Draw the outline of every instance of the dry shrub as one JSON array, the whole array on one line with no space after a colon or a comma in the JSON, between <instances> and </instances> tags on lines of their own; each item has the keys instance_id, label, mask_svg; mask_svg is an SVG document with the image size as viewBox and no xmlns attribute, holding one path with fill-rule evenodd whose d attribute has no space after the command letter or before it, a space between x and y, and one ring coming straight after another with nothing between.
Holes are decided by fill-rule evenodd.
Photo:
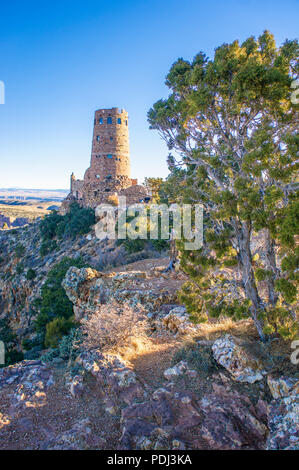
<instances>
[{"instance_id":1,"label":"dry shrub","mask_svg":"<svg viewBox=\"0 0 299 470\"><path fill-rule=\"evenodd\" d=\"M88 349L92 349L96 348L106 352L115 350L128 345L137 338L141 339L146 337L148 328L148 323L144 311L141 306L133 308L127 303L119 304L115 301L101 306L99 310L88 318L82 320L82 330L84 337L83 342L83 346Z\"/></svg>"}]
</instances>

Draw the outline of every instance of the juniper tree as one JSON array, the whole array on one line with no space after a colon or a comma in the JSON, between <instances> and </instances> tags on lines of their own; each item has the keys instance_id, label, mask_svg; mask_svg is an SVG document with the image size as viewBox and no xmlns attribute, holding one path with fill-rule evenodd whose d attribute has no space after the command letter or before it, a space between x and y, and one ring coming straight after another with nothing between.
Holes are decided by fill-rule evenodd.
<instances>
[{"instance_id":1,"label":"juniper tree","mask_svg":"<svg viewBox=\"0 0 299 470\"><path fill-rule=\"evenodd\" d=\"M298 105L291 103L292 82L298 77L298 42L286 40L280 48L276 47L273 35L266 31L257 39L250 37L240 45L238 41L218 47L211 61L202 51L190 62L180 58L172 65L165 82L172 92L168 98L157 101L148 114L150 127L157 130L178 157L169 157L172 178L177 181L177 197L185 202L201 202L204 207L204 246L200 251L181 251L181 266L191 279L183 288L181 296L193 318L199 320L211 316L229 315L235 319L252 316L261 339L274 332L289 338L295 336L298 330L295 308L299 253L296 238L299 222L298 183ZM260 245L259 255L255 253L254 236Z\"/></svg>"}]
</instances>

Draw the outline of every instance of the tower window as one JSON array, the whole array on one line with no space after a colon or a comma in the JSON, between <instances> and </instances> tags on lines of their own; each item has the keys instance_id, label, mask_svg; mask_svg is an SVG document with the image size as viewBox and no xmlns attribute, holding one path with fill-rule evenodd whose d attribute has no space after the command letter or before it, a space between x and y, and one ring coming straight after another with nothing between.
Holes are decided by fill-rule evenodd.
<instances>
[{"instance_id":1,"label":"tower window","mask_svg":"<svg viewBox=\"0 0 299 470\"><path fill-rule=\"evenodd\" d=\"M99 119L99 124L103 124L103 119L101 116Z\"/></svg>"},{"instance_id":2,"label":"tower window","mask_svg":"<svg viewBox=\"0 0 299 470\"><path fill-rule=\"evenodd\" d=\"M112 178L112 175L110 174L108 175L107 175L106 179L109 180L113 179Z\"/></svg>"},{"instance_id":3,"label":"tower window","mask_svg":"<svg viewBox=\"0 0 299 470\"><path fill-rule=\"evenodd\" d=\"M117 121L118 124L121 124L121 118L118 118Z\"/></svg>"},{"instance_id":4,"label":"tower window","mask_svg":"<svg viewBox=\"0 0 299 470\"><path fill-rule=\"evenodd\" d=\"M97 142L101 141L100 140L100 136L98 134L96 138Z\"/></svg>"},{"instance_id":5,"label":"tower window","mask_svg":"<svg viewBox=\"0 0 299 470\"><path fill-rule=\"evenodd\" d=\"M107 124L112 124L112 117L108 117L107 120Z\"/></svg>"},{"instance_id":6,"label":"tower window","mask_svg":"<svg viewBox=\"0 0 299 470\"><path fill-rule=\"evenodd\" d=\"M127 127L128 124L128 121L126 119L125 123Z\"/></svg>"},{"instance_id":7,"label":"tower window","mask_svg":"<svg viewBox=\"0 0 299 470\"><path fill-rule=\"evenodd\" d=\"M110 137L110 141L113 141L113 137L111 135Z\"/></svg>"},{"instance_id":8,"label":"tower window","mask_svg":"<svg viewBox=\"0 0 299 470\"><path fill-rule=\"evenodd\" d=\"M112 157L112 154L107 154L107 158L112 159L113 155Z\"/></svg>"}]
</instances>

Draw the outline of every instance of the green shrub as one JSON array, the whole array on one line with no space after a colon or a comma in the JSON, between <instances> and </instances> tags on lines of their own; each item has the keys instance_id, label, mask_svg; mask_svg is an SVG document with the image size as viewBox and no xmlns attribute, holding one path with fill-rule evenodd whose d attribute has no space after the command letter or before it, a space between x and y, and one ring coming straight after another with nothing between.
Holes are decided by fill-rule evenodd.
<instances>
[{"instance_id":1,"label":"green shrub","mask_svg":"<svg viewBox=\"0 0 299 470\"><path fill-rule=\"evenodd\" d=\"M132 239L127 237L126 239L120 239L116 242L118 246L124 246L128 254L137 253L147 248L152 248L155 250L160 252L169 248L169 241L161 238L161 224L162 222L160 213L158 213L158 223L157 227L158 231L158 240L150 240L151 225L150 212L149 207L146 210L146 219L147 229L146 238L140 238ZM129 224L134 220L134 216L129 215L126 212L126 221L122 228L126 228L124 226L128 229ZM172 220L170 220L170 224L168 229L170 230L172 226ZM118 221L116 227L116 231L118 231Z\"/></svg>"},{"instance_id":2,"label":"green shrub","mask_svg":"<svg viewBox=\"0 0 299 470\"><path fill-rule=\"evenodd\" d=\"M49 349L48 351L43 354L40 358L41 361L45 363L47 363L53 361L57 356L58 358L58 349Z\"/></svg>"},{"instance_id":3,"label":"green shrub","mask_svg":"<svg viewBox=\"0 0 299 470\"><path fill-rule=\"evenodd\" d=\"M7 367L23 360L24 357L22 352L18 351L15 349L8 349L5 354L5 363L4 367ZM1 364L0 367L2 367Z\"/></svg>"},{"instance_id":4,"label":"green shrub","mask_svg":"<svg viewBox=\"0 0 299 470\"><path fill-rule=\"evenodd\" d=\"M19 263L16 267L16 274L19 275L23 274L24 270L24 266L23 263Z\"/></svg>"},{"instance_id":5,"label":"green shrub","mask_svg":"<svg viewBox=\"0 0 299 470\"><path fill-rule=\"evenodd\" d=\"M67 336L63 336L59 343L59 355L62 359L66 359L73 360L77 355L78 354L80 345L82 341L82 333L80 329L78 328L72 328Z\"/></svg>"},{"instance_id":6,"label":"green shrub","mask_svg":"<svg viewBox=\"0 0 299 470\"><path fill-rule=\"evenodd\" d=\"M20 243L16 246L15 250L15 254L17 258L20 258L24 256L25 252L25 247L21 244Z\"/></svg>"},{"instance_id":7,"label":"green shrub","mask_svg":"<svg viewBox=\"0 0 299 470\"><path fill-rule=\"evenodd\" d=\"M8 344L14 341L15 339L15 335L11 329L8 323L8 320L6 319L1 319L0 322L0 340L4 342L6 344Z\"/></svg>"},{"instance_id":8,"label":"green shrub","mask_svg":"<svg viewBox=\"0 0 299 470\"><path fill-rule=\"evenodd\" d=\"M5 345L5 364L3 365L0 364L0 368L15 364L23 359L23 354L15 349L16 343L16 337L9 325L8 320L4 319L0 319L0 339Z\"/></svg>"},{"instance_id":9,"label":"green shrub","mask_svg":"<svg viewBox=\"0 0 299 470\"><path fill-rule=\"evenodd\" d=\"M120 242L119 244L124 246L127 253L130 254L142 251L144 249L146 242L146 240L140 239L125 239L127 240L122 240L118 241Z\"/></svg>"},{"instance_id":10,"label":"green shrub","mask_svg":"<svg viewBox=\"0 0 299 470\"><path fill-rule=\"evenodd\" d=\"M201 346L196 343L191 343L186 345L176 352L173 358L173 363L174 365L181 361L186 361L190 367L198 371L200 374L209 375L217 370L217 365L213 357L211 347L207 346Z\"/></svg>"},{"instance_id":11,"label":"green shrub","mask_svg":"<svg viewBox=\"0 0 299 470\"><path fill-rule=\"evenodd\" d=\"M55 211L54 211L44 217L40 224L40 231L43 241L52 240L56 235L57 228L58 224L62 222L63 218L64 217L60 215Z\"/></svg>"},{"instance_id":12,"label":"green shrub","mask_svg":"<svg viewBox=\"0 0 299 470\"><path fill-rule=\"evenodd\" d=\"M41 235L44 243L52 240L56 237L60 239L67 238L74 238L79 235L82 235L89 232L92 225L95 224L95 211L89 208L83 208L76 203L72 204L68 213L63 216L54 211L48 215L41 221L40 228ZM50 246L49 244L44 246Z\"/></svg>"},{"instance_id":13,"label":"green shrub","mask_svg":"<svg viewBox=\"0 0 299 470\"><path fill-rule=\"evenodd\" d=\"M26 275L26 279L28 280L32 280L36 278L36 271L34 269L30 268L30 270L29 268Z\"/></svg>"},{"instance_id":14,"label":"green shrub","mask_svg":"<svg viewBox=\"0 0 299 470\"><path fill-rule=\"evenodd\" d=\"M50 241L46 240L48 241L43 241L43 242L40 249L40 256L43 257L52 252L56 250L58 246L56 241L54 240Z\"/></svg>"},{"instance_id":15,"label":"green shrub","mask_svg":"<svg viewBox=\"0 0 299 470\"><path fill-rule=\"evenodd\" d=\"M46 347L57 348L59 340L65 335L67 334L70 329L75 325L72 318L67 319L62 317L57 317L46 325L45 344Z\"/></svg>"},{"instance_id":16,"label":"green shrub","mask_svg":"<svg viewBox=\"0 0 299 470\"><path fill-rule=\"evenodd\" d=\"M73 306L66 294L61 284L69 268L73 266L80 268L84 266L84 261L80 258L75 260L70 258L65 257L50 270L48 274L47 279L41 289L41 298L35 302L35 306L40 310L35 323L36 330L45 336L47 324L58 317L60 318L69 319L73 314Z\"/></svg>"}]
</instances>

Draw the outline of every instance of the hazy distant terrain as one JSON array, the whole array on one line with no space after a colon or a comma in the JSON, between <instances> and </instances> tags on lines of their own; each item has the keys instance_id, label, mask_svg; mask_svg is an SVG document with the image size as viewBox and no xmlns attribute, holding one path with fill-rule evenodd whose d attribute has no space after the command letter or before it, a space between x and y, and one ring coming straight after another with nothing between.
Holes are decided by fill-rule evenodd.
<instances>
[{"instance_id":1,"label":"hazy distant terrain","mask_svg":"<svg viewBox=\"0 0 299 470\"><path fill-rule=\"evenodd\" d=\"M60 207L62 201L69 192L66 190L52 190L34 189L12 188L0 188L0 230L4 228L12 228L20 226L33 221L39 217L43 217L52 210Z\"/></svg>"},{"instance_id":2,"label":"hazy distant terrain","mask_svg":"<svg viewBox=\"0 0 299 470\"><path fill-rule=\"evenodd\" d=\"M9 199L34 200L57 201L62 201L67 195L69 191L65 189L36 189L14 188L0 188L0 199Z\"/></svg>"}]
</instances>

